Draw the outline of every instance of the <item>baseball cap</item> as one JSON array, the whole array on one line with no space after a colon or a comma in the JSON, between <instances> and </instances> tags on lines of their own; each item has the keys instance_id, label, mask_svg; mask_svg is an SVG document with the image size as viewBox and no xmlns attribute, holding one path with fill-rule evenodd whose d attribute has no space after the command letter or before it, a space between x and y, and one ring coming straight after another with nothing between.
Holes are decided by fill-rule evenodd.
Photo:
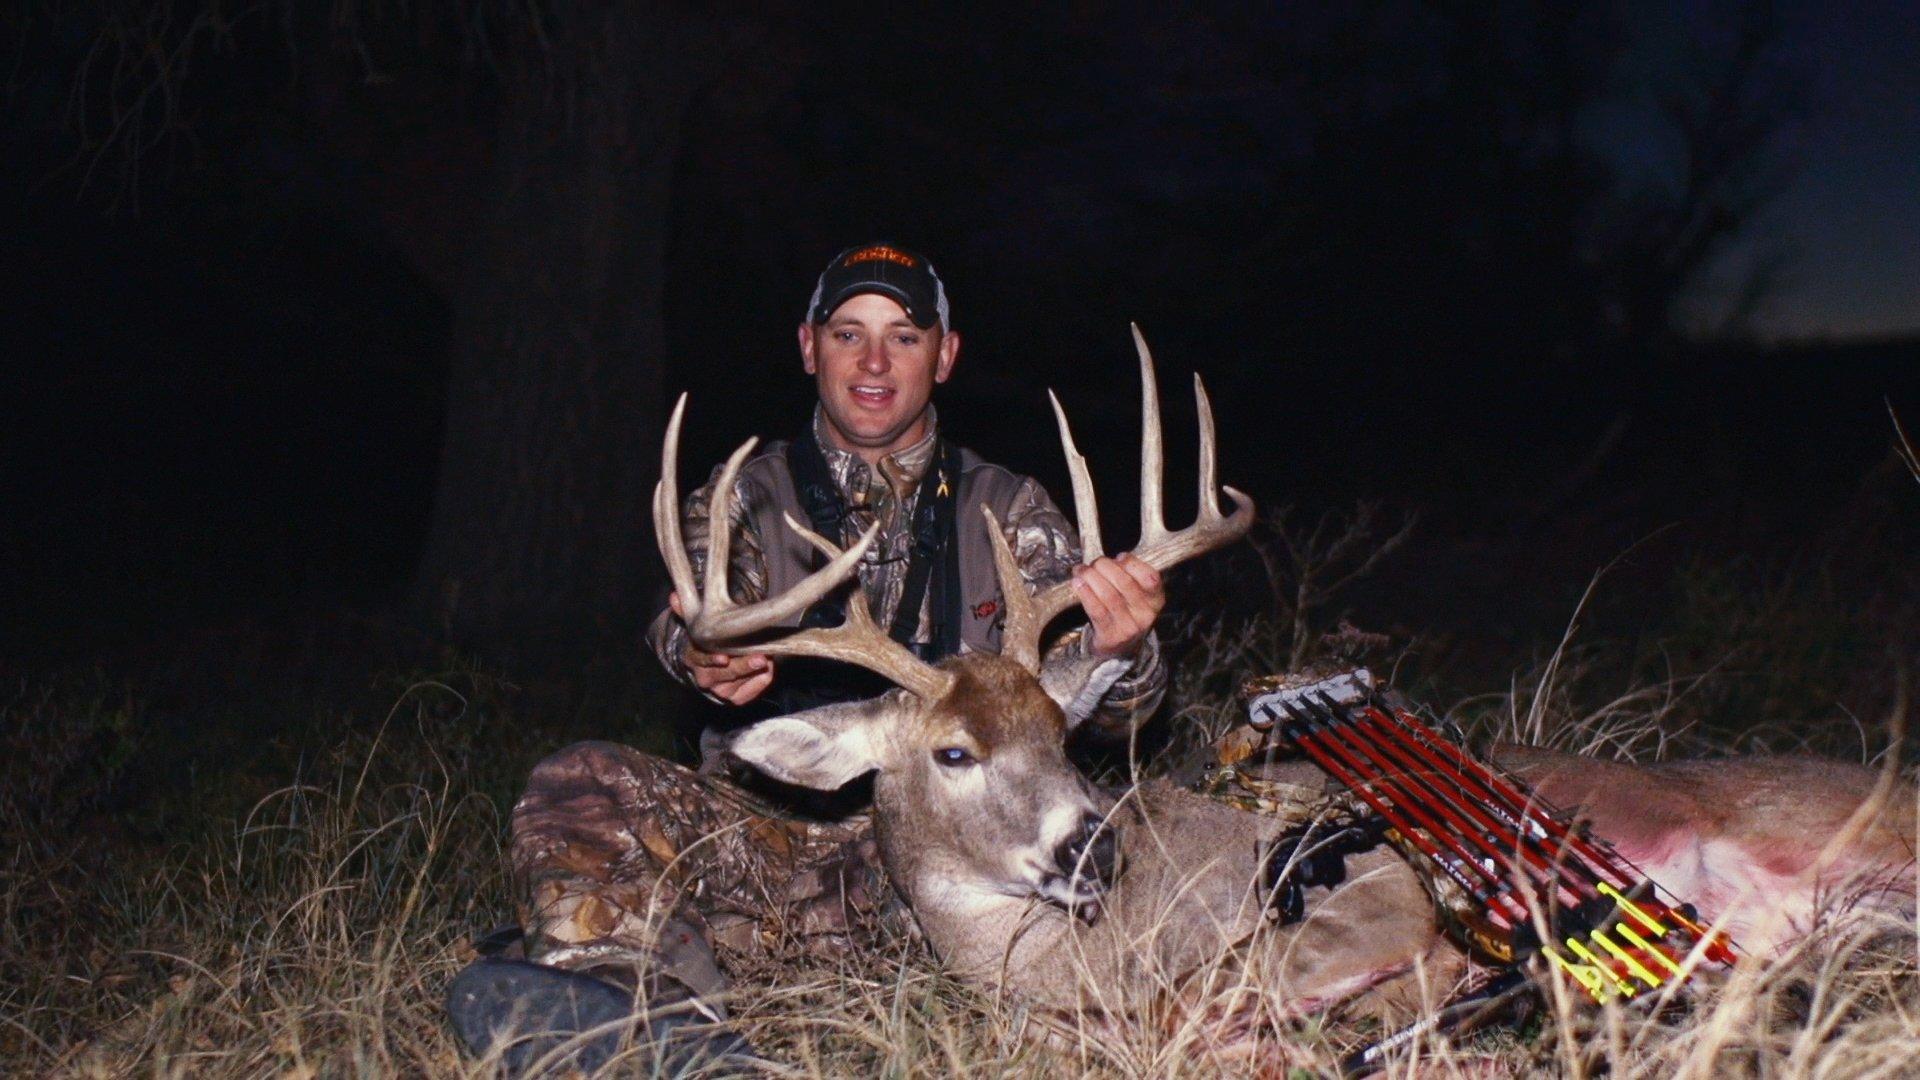
<instances>
[{"instance_id":1,"label":"baseball cap","mask_svg":"<svg viewBox=\"0 0 1920 1080\"><path fill-rule=\"evenodd\" d=\"M834 258L820 276L807 308L807 322L823 324L840 305L853 296L875 292L899 302L913 323L924 330L938 323L944 331L949 329L949 305L942 282L930 262L918 254L886 244L872 244L848 248Z\"/></svg>"}]
</instances>

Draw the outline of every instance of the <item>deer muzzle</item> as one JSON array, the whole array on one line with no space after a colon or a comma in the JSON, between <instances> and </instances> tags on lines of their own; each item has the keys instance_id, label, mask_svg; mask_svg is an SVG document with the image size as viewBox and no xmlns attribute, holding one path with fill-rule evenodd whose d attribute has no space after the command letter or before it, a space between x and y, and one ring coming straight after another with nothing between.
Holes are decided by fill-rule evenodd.
<instances>
[{"instance_id":1,"label":"deer muzzle","mask_svg":"<svg viewBox=\"0 0 1920 1080\"><path fill-rule=\"evenodd\" d=\"M1057 869L1042 881L1043 894L1075 916L1090 924L1098 918L1102 899L1117 879L1121 868L1117 832L1102 816L1090 813L1083 816L1078 825L1055 845L1053 857Z\"/></svg>"}]
</instances>

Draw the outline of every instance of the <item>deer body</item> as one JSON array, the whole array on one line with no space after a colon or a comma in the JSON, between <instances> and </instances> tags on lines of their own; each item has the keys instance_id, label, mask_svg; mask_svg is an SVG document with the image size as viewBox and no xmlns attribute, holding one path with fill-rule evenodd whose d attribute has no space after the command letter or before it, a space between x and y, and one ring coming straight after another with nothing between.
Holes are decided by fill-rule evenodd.
<instances>
[{"instance_id":1,"label":"deer body","mask_svg":"<svg viewBox=\"0 0 1920 1080\"><path fill-rule=\"evenodd\" d=\"M1882 785L1879 773L1862 766L1806 757L1678 761L1648 765L1609 762L1535 747L1496 747L1495 761L1529 781L1552 804L1574 809L1625 856L1672 893L1697 905L1750 953L1764 956L1812 929L1821 913L1853 894L1870 907L1912 907L1915 893L1915 790L1909 782Z\"/></svg>"}]
</instances>

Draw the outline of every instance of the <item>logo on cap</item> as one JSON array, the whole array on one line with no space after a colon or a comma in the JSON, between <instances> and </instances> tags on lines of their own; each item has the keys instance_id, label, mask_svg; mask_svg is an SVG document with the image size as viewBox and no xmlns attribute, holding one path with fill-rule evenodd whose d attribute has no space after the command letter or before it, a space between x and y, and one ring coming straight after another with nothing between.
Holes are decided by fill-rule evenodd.
<instances>
[{"instance_id":1,"label":"logo on cap","mask_svg":"<svg viewBox=\"0 0 1920 1080\"><path fill-rule=\"evenodd\" d=\"M842 262L841 266L852 266L858 263L876 261L886 261L908 268L913 268L918 265L915 259L893 248L883 245L878 245L859 249L848 254Z\"/></svg>"},{"instance_id":2,"label":"logo on cap","mask_svg":"<svg viewBox=\"0 0 1920 1080\"><path fill-rule=\"evenodd\" d=\"M848 248L837 254L817 281L805 315L809 323L822 325L839 305L851 297L862 293L876 293L894 299L905 309L914 324L923 329L937 325L947 329L949 314L945 290L932 264L922 256L882 242Z\"/></svg>"}]
</instances>

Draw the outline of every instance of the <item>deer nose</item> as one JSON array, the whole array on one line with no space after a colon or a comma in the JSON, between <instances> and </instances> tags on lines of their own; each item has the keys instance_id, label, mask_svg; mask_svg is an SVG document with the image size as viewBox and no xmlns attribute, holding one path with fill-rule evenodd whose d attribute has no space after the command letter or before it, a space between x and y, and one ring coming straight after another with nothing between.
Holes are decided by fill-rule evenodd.
<instances>
[{"instance_id":1,"label":"deer nose","mask_svg":"<svg viewBox=\"0 0 1920 1080\"><path fill-rule=\"evenodd\" d=\"M1113 884L1117 868L1117 834L1100 816L1089 814L1084 816L1079 827L1056 845L1055 856L1057 864L1067 876L1094 880L1105 886Z\"/></svg>"}]
</instances>

